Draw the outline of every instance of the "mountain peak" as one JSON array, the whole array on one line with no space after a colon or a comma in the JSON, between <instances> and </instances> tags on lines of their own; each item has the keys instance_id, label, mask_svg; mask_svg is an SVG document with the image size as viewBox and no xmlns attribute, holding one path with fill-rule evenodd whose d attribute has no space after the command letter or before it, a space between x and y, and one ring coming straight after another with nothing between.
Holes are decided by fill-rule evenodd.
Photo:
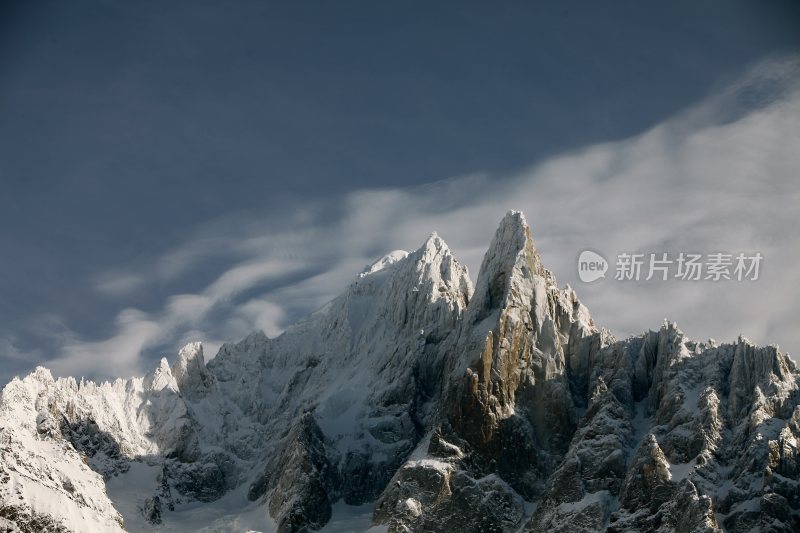
<instances>
[{"instance_id":1,"label":"mountain peak","mask_svg":"<svg viewBox=\"0 0 800 533\"><path fill-rule=\"evenodd\" d=\"M418 249L413 252L418 261L428 262L433 261L436 257L441 256L441 258L452 258L453 256L451 251L446 242L436 233L436 232L432 232Z\"/></svg>"},{"instance_id":2,"label":"mountain peak","mask_svg":"<svg viewBox=\"0 0 800 533\"><path fill-rule=\"evenodd\" d=\"M166 357L162 357L157 368L147 376L145 377L144 384L145 388L156 391L159 391L167 388L174 391L178 390L177 384L172 373L169 363Z\"/></svg>"},{"instance_id":3,"label":"mountain peak","mask_svg":"<svg viewBox=\"0 0 800 533\"><path fill-rule=\"evenodd\" d=\"M452 299L459 301L459 306L465 306L471 297L473 290L467 267L459 263L445 241L436 232L432 232L422 245L409 256L415 263L414 268L418 275L417 284L424 283L430 283L430 289L435 299L446 294L450 295Z\"/></svg>"},{"instance_id":4,"label":"mountain peak","mask_svg":"<svg viewBox=\"0 0 800 533\"><path fill-rule=\"evenodd\" d=\"M36 379L42 383L51 383L55 381L50 370L45 367L41 366L37 366L32 375Z\"/></svg>"},{"instance_id":5,"label":"mountain peak","mask_svg":"<svg viewBox=\"0 0 800 533\"><path fill-rule=\"evenodd\" d=\"M546 274L532 240L527 222L522 212L510 210L501 221L496 231L490 246L483 259L477 281L473 301L475 308L479 309L478 317L485 316L487 311L504 307L510 303L509 298L518 298L523 291L518 290L520 282L529 284L537 276L545 276Z\"/></svg>"},{"instance_id":6,"label":"mountain peak","mask_svg":"<svg viewBox=\"0 0 800 533\"><path fill-rule=\"evenodd\" d=\"M181 349L177 359L171 370L180 391L187 399L194 400L204 397L208 392L213 382L213 378L205 366L202 343L198 342L193 342L186 345Z\"/></svg>"},{"instance_id":7,"label":"mountain peak","mask_svg":"<svg viewBox=\"0 0 800 533\"><path fill-rule=\"evenodd\" d=\"M380 271L406 258L410 254L403 250L394 250L378 259L371 264L365 267L365 269L359 274L359 278L362 278Z\"/></svg>"},{"instance_id":8,"label":"mountain peak","mask_svg":"<svg viewBox=\"0 0 800 533\"><path fill-rule=\"evenodd\" d=\"M528 227L526 219L522 211L510 209L506 214L499 224L501 228L506 226L519 229L524 231Z\"/></svg>"},{"instance_id":9,"label":"mountain peak","mask_svg":"<svg viewBox=\"0 0 800 533\"><path fill-rule=\"evenodd\" d=\"M423 249L433 249L438 250L445 249L449 249L445 241L440 237L436 231L433 231L428 237L420 248Z\"/></svg>"}]
</instances>

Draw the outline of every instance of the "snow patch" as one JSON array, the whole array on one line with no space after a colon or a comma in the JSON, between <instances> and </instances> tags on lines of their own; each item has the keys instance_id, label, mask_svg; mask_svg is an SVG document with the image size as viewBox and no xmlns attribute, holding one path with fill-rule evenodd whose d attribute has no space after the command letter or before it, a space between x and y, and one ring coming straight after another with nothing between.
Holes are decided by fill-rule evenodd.
<instances>
[{"instance_id":1,"label":"snow patch","mask_svg":"<svg viewBox=\"0 0 800 533\"><path fill-rule=\"evenodd\" d=\"M380 271L408 257L409 253L403 250L395 250L385 255L370 265L369 265L359 274L359 278L362 278Z\"/></svg>"}]
</instances>

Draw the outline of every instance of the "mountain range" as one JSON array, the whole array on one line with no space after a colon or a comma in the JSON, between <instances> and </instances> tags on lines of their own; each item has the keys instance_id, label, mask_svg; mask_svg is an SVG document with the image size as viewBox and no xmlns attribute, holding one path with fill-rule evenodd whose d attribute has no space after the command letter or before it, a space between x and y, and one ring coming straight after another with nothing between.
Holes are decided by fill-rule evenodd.
<instances>
[{"instance_id":1,"label":"mountain range","mask_svg":"<svg viewBox=\"0 0 800 533\"><path fill-rule=\"evenodd\" d=\"M166 358L147 376L101 383L53 376L42 367L5 385L0 396L0 532L249 531L527 532L550 531L800 532L800 374L791 359L774 346L758 347L741 337L728 345L690 340L671 322L622 341L596 324L572 287L561 288L541 260L522 212L511 211L502 219L474 283L443 240L434 233L414 252L393 251L365 269L338 297L273 339L257 331L236 344L226 344L206 363L200 342L185 346L171 364Z\"/></svg>"}]
</instances>

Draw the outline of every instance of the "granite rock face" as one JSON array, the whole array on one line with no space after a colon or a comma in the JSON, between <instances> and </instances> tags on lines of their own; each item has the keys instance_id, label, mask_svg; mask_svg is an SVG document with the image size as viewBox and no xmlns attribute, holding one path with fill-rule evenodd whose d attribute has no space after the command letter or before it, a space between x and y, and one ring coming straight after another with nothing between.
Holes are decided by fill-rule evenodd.
<instances>
[{"instance_id":1,"label":"granite rock face","mask_svg":"<svg viewBox=\"0 0 800 533\"><path fill-rule=\"evenodd\" d=\"M328 495L334 495L339 482L338 473L329 458L334 452L328 448L325 437L311 413L303 414L287 436L280 452L273 463L267 466L261 476L251 486L247 496L252 500L257 500L266 494L270 513L276 519L279 533L292 533L309 529L320 529L331 517L332 498Z\"/></svg>"},{"instance_id":2,"label":"granite rock face","mask_svg":"<svg viewBox=\"0 0 800 533\"><path fill-rule=\"evenodd\" d=\"M559 289L552 274L543 267L521 213L510 213L502 223L483 263L474 294L448 349L440 415L409 461L398 472L376 506L375 521L394 531L448 530L447 521L459 499L459 479L481 480L495 476L508 486L487 489L486 495L518 497L528 502L524 515L509 508L503 519L481 528L500 531L743 531L755 529L782 531L800 528L797 503L798 373L790 359L772 347L758 348L743 338L730 345L691 342L672 324L620 342L605 330L598 329L571 289ZM440 461L435 484L422 492L437 495L432 503L411 496L432 482L429 461ZM478 507L461 506L461 516L472 525L471 512Z\"/></svg>"},{"instance_id":3,"label":"granite rock face","mask_svg":"<svg viewBox=\"0 0 800 533\"><path fill-rule=\"evenodd\" d=\"M642 531L800 531L800 375L791 360L772 346L758 347L741 337L731 344L691 341L672 323L622 341L596 325L572 288L561 288L542 262L522 213L509 212L498 228L474 285L442 239L434 233L414 252L395 251L366 268L339 297L272 340L257 332L237 344L224 345L207 365L199 342L185 346L171 367L165 358L147 377L99 384L53 377L43 368L4 387L0 404L0 519L24 532L45 519L64 531L119 531L123 521L145 528L181 526L173 516L199 505L238 502L243 513L260 512L282 533L322 529L339 503L374 507L373 524L393 532ZM104 483L156 471L135 502L107 497Z\"/></svg>"}]
</instances>

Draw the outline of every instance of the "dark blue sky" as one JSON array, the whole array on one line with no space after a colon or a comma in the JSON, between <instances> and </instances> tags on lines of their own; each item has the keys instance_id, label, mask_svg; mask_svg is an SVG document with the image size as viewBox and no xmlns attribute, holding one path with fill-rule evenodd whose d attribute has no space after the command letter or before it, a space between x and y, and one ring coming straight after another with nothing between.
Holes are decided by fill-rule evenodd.
<instances>
[{"instance_id":1,"label":"dark blue sky","mask_svg":"<svg viewBox=\"0 0 800 533\"><path fill-rule=\"evenodd\" d=\"M124 306L150 311L161 306L166 295L197 290L220 273L213 259L196 267L190 275L115 298L94 289L99 275L117 269L144 269L211 220L269 213L276 221L300 204L319 200L327 218L336 219L339 207L323 200L366 188L406 187L479 171L500 177L560 153L639 134L722 88L762 59L800 50L800 5L796 2L511 2L497 3L363 2L81 1L26 1L0 4L0 332L20 351L47 357L54 339L42 334L43 325L67 329L80 339L100 339L114 334L113 316ZM33 360L7 357L6 373L25 370Z\"/></svg>"}]
</instances>

